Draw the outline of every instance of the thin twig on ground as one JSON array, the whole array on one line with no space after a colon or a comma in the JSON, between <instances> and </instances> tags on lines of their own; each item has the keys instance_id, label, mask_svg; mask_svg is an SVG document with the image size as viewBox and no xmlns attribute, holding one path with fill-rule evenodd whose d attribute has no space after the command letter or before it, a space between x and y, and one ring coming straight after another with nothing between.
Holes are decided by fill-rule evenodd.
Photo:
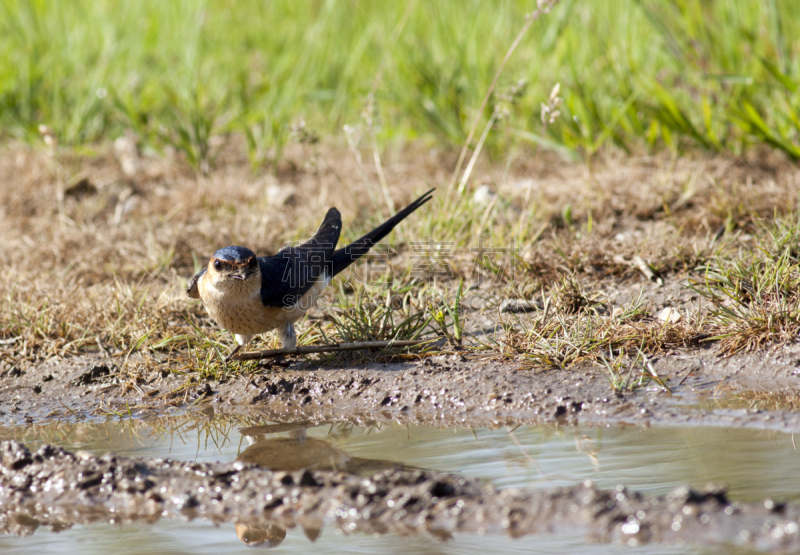
<instances>
[{"instance_id":1,"label":"thin twig on ground","mask_svg":"<svg viewBox=\"0 0 800 555\"><path fill-rule=\"evenodd\" d=\"M315 346L308 346L296 347L292 349L277 349L258 351L235 355L230 359L234 361L257 360L267 358L271 358L288 355L301 355L318 353L381 349L392 348L402 348L422 345L429 343L434 340L429 339L427 340L379 341L359 342L335 344Z\"/></svg>"}]
</instances>

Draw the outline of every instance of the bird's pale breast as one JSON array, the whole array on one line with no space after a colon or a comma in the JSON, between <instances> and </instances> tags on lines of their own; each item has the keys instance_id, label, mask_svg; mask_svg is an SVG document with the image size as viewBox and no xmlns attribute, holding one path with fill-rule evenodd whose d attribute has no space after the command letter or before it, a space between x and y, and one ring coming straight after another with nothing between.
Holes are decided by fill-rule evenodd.
<instances>
[{"instance_id":1,"label":"bird's pale breast","mask_svg":"<svg viewBox=\"0 0 800 555\"><path fill-rule=\"evenodd\" d=\"M324 280L314 284L303 296L299 302L291 308L273 307L266 307L261 303L260 294L241 295L228 291L222 291L216 288L207 280L201 278L199 285L200 296L210 315L221 327L235 334L244 335L254 335L280 328L288 321L293 322L299 319L313 306L316 299L330 280Z\"/></svg>"}]
</instances>

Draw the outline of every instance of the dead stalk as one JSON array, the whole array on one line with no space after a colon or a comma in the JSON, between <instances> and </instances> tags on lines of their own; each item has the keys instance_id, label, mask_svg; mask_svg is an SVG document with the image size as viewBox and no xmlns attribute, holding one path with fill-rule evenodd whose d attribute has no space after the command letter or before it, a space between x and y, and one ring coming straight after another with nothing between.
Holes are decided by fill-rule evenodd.
<instances>
[{"instance_id":1,"label":"dead stalk","mask_svg":"<svg viewBox=\"0 0 800 555\"><path fill-rule=\"evenodd\" d=\"M537 9L526 15L525 23L506 53L488 89L476 114L470 131L461 151L454 171L448 186L448 191L452 193L461 170L468 149L476 132L481 116L485 109L495 89L500 76L515 50L533 23L542 15L548 13L561 0L539 0Z\"/></svg>"}]
</instances>

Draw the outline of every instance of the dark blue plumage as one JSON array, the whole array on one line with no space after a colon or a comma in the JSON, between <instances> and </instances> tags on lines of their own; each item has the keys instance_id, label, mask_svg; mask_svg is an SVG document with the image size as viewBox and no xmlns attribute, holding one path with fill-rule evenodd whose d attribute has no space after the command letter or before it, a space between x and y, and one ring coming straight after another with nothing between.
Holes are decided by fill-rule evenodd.
<instances>
[{"instance_id":1,"label":"dark blue plumage","mask_svg":"<svg viewBox=\"0 0 800 555\"><path fill-rule=\"evenodd\" d=\"M237 263L241 263L247 260L251 257L255 257L255 253L249 249L239 246L230 246L219 249L213 255L214 258Z\"/></svg>"}]
</instances>

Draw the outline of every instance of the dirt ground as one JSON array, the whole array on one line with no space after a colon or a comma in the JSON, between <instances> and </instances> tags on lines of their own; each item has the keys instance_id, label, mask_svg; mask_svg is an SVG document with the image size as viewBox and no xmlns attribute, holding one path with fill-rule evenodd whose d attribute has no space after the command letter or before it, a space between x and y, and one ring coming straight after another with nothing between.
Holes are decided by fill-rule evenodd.
<instances>
[{"instance_id":1,"label":"dirt ground","mask_svg":"<svg viewBox=\"0 0 800 555\"><path fill-rule=\"evenodd\" d=\"M305 236L328 205L337 204L348 223L361 216L360 231L385 210L367 192L375 170L334 149L298 150L292 163L267 176L254 172L236 151L221 153L210 176L196 176L177 160L134 151L103 150L92 156L62 154L55 169L42 154L17 146L0 154L0 166L10 179L0 191L3 324L0 334L0 419L6 425L191 409L250 416L273 422L398 422L463 427L491 427L533 423L725 426L800 433L800 345L790 333L775 333L731 355L709 338L721 328L708 314L711 306L687 285L698 276L697 267L720 253L752 249L762 221L796 210L800 172L787 162L754 155L747 159L617 158L611 156L589 169L544 158L478 168L476 182L486 184L482 217L463 223L446 218L446 199L399 232L393 270L411 264L408 243L430 232L451 233L455 276L469 276L468 246L483 237L498 246L525 221L528 242L519 246L519 262L500 280L469 288L480 301L463 310L467 335L478 341L494 338L489 349L467 340L461 349L440 339L432 352L315 359L286 359L222 371L213 347L231 342L183 291L187 280L217 247L233 243L275 252L283 240ZM730 504L721 492L678 492L656 499L625 491L600 491L589 483L564 489L502 492L454 476L391 470L366 481L319 472L280 473L232 464L200 465L71 454L49 447L32 456L21 444L2 444L2 530L28 534L40 525L58 528L82 522L157 518L170 504L185 514L259 527L315 527L325 518L348 530L425 531L445 535L458 531L504 531L516 535L568 526L599 540L731 542L771 549L798 549L797 507ZM594 351L542 365L548 354L528 341L549 310L547 301L523 315L501 311L502 300L551 298L564 318L578 318L564 303L564 275L576 280L581 304L598 302L590 318L614 323L614 310L644 298L640 319L645 357L627 387L612 387L613 377ZM385 162L397 206L431 183L446 188L448 155L416 151L392 151ZM436 289L436 280L415 281L401 270L400 284ZM220 501L209 493L216 487L243 494ZM680 323L658 321L665 308L681 314ZM633 352L625 337L608 344L621 353ZM321 313L304 324L309 329L329 322ZM637 255L646 261L652 276L630 261ZM682 514L684 526L670 526ZM372 284L377 299L385 290Z\"/></svg>"}]
</instances>

